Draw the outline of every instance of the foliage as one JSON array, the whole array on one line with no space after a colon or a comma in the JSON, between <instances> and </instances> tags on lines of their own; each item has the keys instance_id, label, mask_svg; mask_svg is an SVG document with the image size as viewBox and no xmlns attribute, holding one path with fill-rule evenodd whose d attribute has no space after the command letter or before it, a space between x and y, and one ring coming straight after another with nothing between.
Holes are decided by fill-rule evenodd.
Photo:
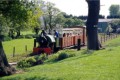
<instances>
[{"instance_id":1,"label":"foliage","mask_svg":"<svg viewBox=\"0 0 120 80\"><path fill-rule=\"evenodd\" d=\"M119 34L120 34L120 28L117 28L116 33Z\"/></svg>"},{"instance_id":2,"label":"foliage","mask_svg":"<svg viewBox=\"0 0 120 80\"><path fill-rule=\"evenodd\" d=\"M58 59L58 54L56 54L48 56L48 62L56 62Z\"/></svg>"},{"instance_id":3,"label":"foliage","mask_svg":"<svg viewBox=\"0 0 120 80\"><path fill-rule=\"evenodd\" d=\"M8 41L12 40L12 38L6 35L0 35L0 39L3 41Z\"/></svg>"},{"instance_id":4,"label":"foliage","mask_svg":"<svg viewBox=\"0 0 120 80\"><path fill-rule=\"evenodd\" d=\"M8 36L4 36L3 41L8 41L12 40L12 38Z\"/></svg>"},{"instance_id":5,"label":"foliage","mask_svg":"<svg viewBox=\"0 0 120 80\"><path fill-rule=\"evenodd\" d=\"M9 30L7 23L6 24L6 20L1 14L0 17L0 35L7 35L4 33L8 33L8 28Z\"/></svg>"},{"instance_id":6,"label":"foliage","mask_svg":"<svg viewBox=\"0 0 120 80\"><path fill-rule=\"evenodd\" d=\"M22 30L27 29L35 27L40 27L40 23L39 18L41 16L42 12L39 7L38 4L33 1L29 2L31 1L25 0L16 0L12 1L8 0L6 1L1 1L0 8L0 15L2 14L4 18L7 18L6 21L7 19L6 23L9 23L9 27L13 29L15 29L13 30L17 33L17 37L20 36L21 29Z\"/></svg>"},{"instance_id":7,"label":"foliage","mask_svg":"<svg viewBox=\"0 0 120 80\"><path fill-rule=\"evenodd\" d=\"M29 57L25 59L21 60L17 63L17 66L20 68L24 68L29 67L40 64L44 64L42 63L47 59L47 55L45 54L40 54L42 55L37 55L33 57Z\"/></svg>"},{"instance_id":8,"label":"foliage","mask_svg":"<svg viewBox=\"0 0 120 80\"><path fill-rule=\"evenodd\" d=\"M116 20L112 20L110 23L111 27L113 30L113 32L116 32L117 31L117 27L118 29L120 25L120 20L118 19Z\"/></svg>"},{"instance_id":9,"label":"foliage","mask_svg":"<svg viewBox=\"0 0 120 80\"><path fill-rule=\"evenodd\" d=\"M75 51L69 50L62 50L64 51L60 51L53 55L50 55L48 58L48 62L53 62L62 60L67 58L76 56L74 52Z\"/></svg>"},{"instance_id":10,"label":"foliage","mask_svg":"<svg viewBox=\"0 0 120 80\"><path fill-rule=\"evenodd\" d=\"M25 59L24 59L20 61L17 63L17 67L22 68L30 67L34 65L36 61L34 58L35 57L30 57Z\"/></svg>"},{"instance_id":11,"label":"foliage","mask_svg":"<svg viewBox=\"0 0 120 80\"><path fill-rule=\"evenodd\" d=\"M43 64L46 59L47 61L48 57L44 52L44 54L38 55L37 54L34 58L36 59L36 64L35 62L36 65L41 64Z\"/></svg>"},{"instance_id":12,"label":"foliage","mask_svg":"<svg viewBox=\"0 0 120 80\"><path fill-rule=\"evenodd\" d=\"M55 25L63 25L64 21L64 18L62 14L59 9L54 6L56 5L50 2L44 2L43 0L42 5L42 10L44 13L42 17L45 28L45 29L49 29L50 30L54 28L55 27L57 26Z\"/></svg>"},{"instance_id":13,"label":"foliage","mask_svg":"<svg viewBox=\"0 0 120 80\"><path fill-rule=\"evenodd\" d=\"M33 37L34 36L29 34L24 36L26 37L24 38L28 39L32 39Z\"/></svg>"},{"instance_id":14,"label":"foliage","mask_svg":"<svg viewBox=\"0 0 120 80\"><path fill-rule=\"evenodd\" d=\"M110 24L109 24L107 28L106 29L107 34L108 34L112 32L113 32L113 30Z\"/></svg>"},{"instance_id":15,"label":"foliage","mask_svg":"<svg viewBox=\"0 0 120 80\"><path fill-rule=\"evenodd\" d=\"M84 22L80 19L77 17L70 16L72 17L68 18L65 18L65 23L64 27L77 26L84 26Z\"/></svg>"},{"instance_id":16,"label":"foliage","mask_svg":"<svg viewBox=\"0 0 120 80\"><path fill-rule=\"evenodd\" d=\"M109 9L110 13L110 16L120 16L120 5L111 5Z\"/></svg>"},{"instance_id":17,"label":"foliage","mask_svg":"<svg viewBox=\"0 0 120 80\"><path fill-rule=\"evenodd\" d=\"M24 39L25 37L25 35L20 35L20 36L16 38L18 39Z\"/></svg>"},{"instance_id":18,"label":"foliage","mask_svg":"<svg viewBox=\"0 0 120 80\"><path fill-rule=\"evenodd\" d=\"M34 29L35 28L39 28L41 23L39 18L41 17L42 13L42 11L41 11L39 6L37 5L33 7L32 6L32 11L28 11L29 16L27 17L29 18L27 24L29 25L27 26L31 26L29 27Z\"/></svg>"},{"instance_id":19,"label":"foliage","mask_svg":"<svg viewBox=\"0 0 120 80\"><path fill-rule=\"evenodd\" d=\"M66 52L61 52L58 57L58 60L62 60L66 58L68 58L68 54L64 53Z\"/></svg>"},{"instance_id":20,"label":"foliage","mask_svg":"<svg viewBox=\"0 0 120 80\"><path fill-rule=\"evenodd\" d=\"M44 60L48 59L47 56L47 54L45 53L43 54L40 55L40 56L42 60Z\"/></svg>"}]
</instances>

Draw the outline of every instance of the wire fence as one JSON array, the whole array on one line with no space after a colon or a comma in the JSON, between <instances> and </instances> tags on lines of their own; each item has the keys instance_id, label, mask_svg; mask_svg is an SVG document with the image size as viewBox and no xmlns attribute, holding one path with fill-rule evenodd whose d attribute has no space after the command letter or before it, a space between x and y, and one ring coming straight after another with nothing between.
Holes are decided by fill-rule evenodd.
<instances>
[{"instance_id":1,"label":"wire fence","mask_svg":"<svg viewBox=\"0 0 120 80\"><path fill-rule=\"evenodd\" d=\"M101 44L102 44L107 41L110 40L117 38L119 35L120 34L116 34L112 33L108 35L104 33L100 33L102 34L99 34L99 40Z\"/></svg>"}]
</instances>

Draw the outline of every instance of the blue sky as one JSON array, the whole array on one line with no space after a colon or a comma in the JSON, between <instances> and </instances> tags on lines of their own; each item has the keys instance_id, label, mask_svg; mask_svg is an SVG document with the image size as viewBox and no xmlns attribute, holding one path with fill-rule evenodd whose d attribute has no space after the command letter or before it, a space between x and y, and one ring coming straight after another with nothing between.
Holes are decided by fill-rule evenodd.
<instances>
[{"instance_id":1,"label":"blue sky","mask_svg":"<svg viewBox=\"0 0 120 80\"><path fill-rule=\"evenodd\" d=\"M45 0L43 1L48 1L54 3L56 6L58 8L62 11L67 13L68 14L77 15L75 16L83 15L87 15L88 13L88 8L87 4L85 0ZM100 14L105 15L105 16L109 14L109 9L110 5L115 4L119 4L120 6L120 0L101 0L101 4L102 6L101 7Z\"/></svg>"}]
</instances>

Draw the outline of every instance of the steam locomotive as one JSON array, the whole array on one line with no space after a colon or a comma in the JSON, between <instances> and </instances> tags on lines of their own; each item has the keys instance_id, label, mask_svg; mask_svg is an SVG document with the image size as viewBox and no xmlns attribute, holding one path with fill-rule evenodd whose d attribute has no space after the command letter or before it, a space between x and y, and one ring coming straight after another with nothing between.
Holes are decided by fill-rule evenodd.
<instances>
[{"instance_id":1,"label":"steam locomotive","mask_svg":"<svg viewBox=\"0 0 120 80\"><path fill-rule=\"evenodd\" d=\"M79 44L82 46L86 45L86 29L85 27L77 26L78 27L64 28L60 30L59 31L59 37L55 38L54 35L50 35L40 36L36 39L34 40L34 44L33 53L31 54L35 55L37 54L46 53L48 55L49 55L54 52L59 50L62 49L70 47L74 47L78 45L78 39L79 39L81 40ZM38 43L38 45L36 48L36 43Z\"/></svg>"}]
</instances>

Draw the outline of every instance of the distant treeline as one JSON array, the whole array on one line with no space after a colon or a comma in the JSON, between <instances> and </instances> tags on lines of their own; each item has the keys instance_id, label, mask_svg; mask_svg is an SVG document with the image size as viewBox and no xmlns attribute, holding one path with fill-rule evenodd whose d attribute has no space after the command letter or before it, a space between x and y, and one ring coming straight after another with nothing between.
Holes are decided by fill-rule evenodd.
<instances>
[{"instance_id":1,"label":"distant treeline","mask_svg":"<svg viewBox=\"0 0 120 80\"><path fill-rule=\"evenodd\" d=\"M83 16L78 16L68 15L64 15L65 18L70 18L71 17L79 19L86 20L88 16L85 16L81 15ZM106 18L108 19L119 18L120 18L120 16L112 16L108 15ZM104 15L99 15L99 19L105 19L105 17Z\"/></svg>"}]
</instances>

